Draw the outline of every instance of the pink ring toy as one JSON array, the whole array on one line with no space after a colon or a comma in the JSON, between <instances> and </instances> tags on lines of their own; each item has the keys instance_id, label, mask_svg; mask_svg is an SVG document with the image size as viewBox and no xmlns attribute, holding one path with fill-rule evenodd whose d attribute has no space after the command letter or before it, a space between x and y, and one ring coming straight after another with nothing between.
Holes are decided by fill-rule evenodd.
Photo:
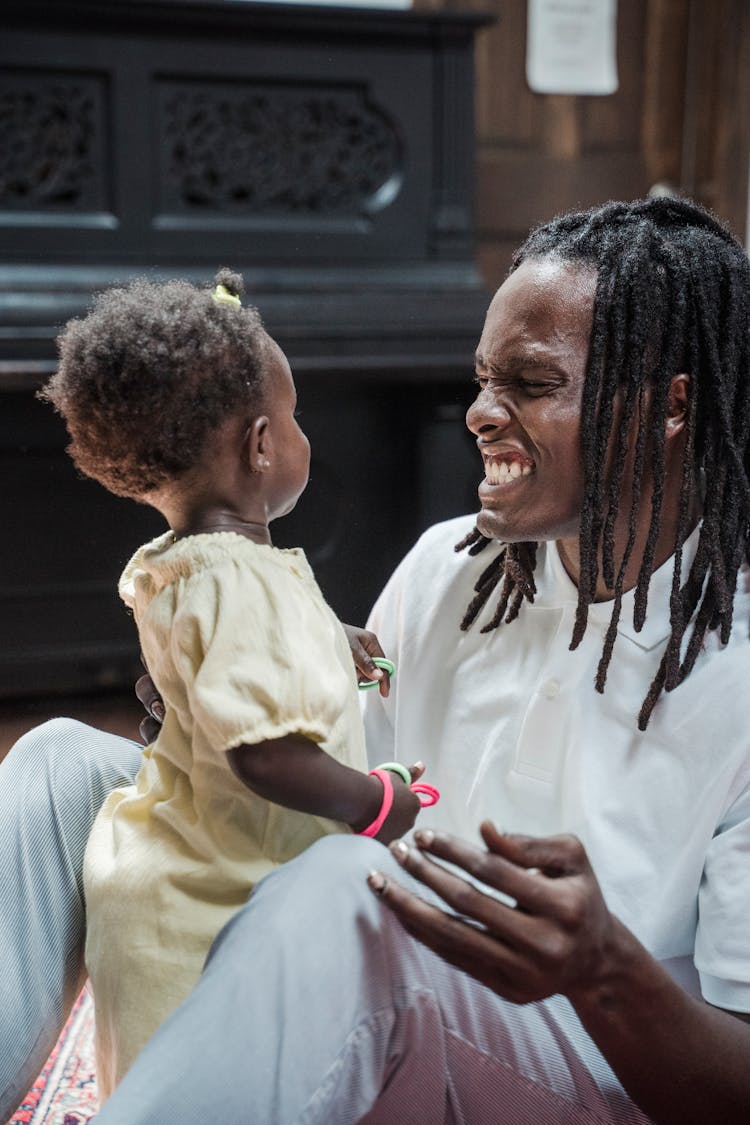
<instances>
[{"instance_id":1,"label":"pink ring toy","mask_svg":"<svg viewBox=\"0 0 750 1125\"><path fill-rule=\"evenodd\" d=\"M436 787L424 782L414 782L409 787L411 791L418 795L421 804L423 808L433 806L440 800L440 792Z\"/></svg>"},{"instance_id":2,"label":"pink ring toy","mask_svg":"<svg viewBox=\"0 0 750 1125\"><path fill-rule=\"evenodd\" d=\"M372 775L377 776L383 786L384 791L380 811L372 823L358 834L369 837L375 837L380 830L388 815L392 806L394 798L394 791L391 776L388 771L377 768L368 772Z\"/></svg>"}]
</instances>

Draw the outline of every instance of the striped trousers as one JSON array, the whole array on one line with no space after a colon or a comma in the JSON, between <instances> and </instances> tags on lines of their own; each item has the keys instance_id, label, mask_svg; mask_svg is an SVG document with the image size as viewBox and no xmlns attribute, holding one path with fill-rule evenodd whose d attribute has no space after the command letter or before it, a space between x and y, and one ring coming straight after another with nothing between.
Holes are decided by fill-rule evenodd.
<instances>
[{"instance_id":1,"label":"striped trousers","mask_svg":"<svg viewBox=\"0 0 750 1125\"><path fill-rule=\"evenodd\" d=\"M200 1125L219 1120L234 1125L473 1125L563 1123L567 1125L646 1125L647 1119L635 1108L562 997L521 1007L506 1003L414 942L366 886L366 874L373 866L408 880L381 845L369 839L332 835L265 879L216 939L195 992L159 1030L96 1119L98 1125ZM23 737L0 768L0 995L0 1121L6 1120L41 1068L81 984L84 917L80 870L89 828L108 789L131 780L140 756L136 745L67 720L53 720Z\"/></svg>"}]
</instances>

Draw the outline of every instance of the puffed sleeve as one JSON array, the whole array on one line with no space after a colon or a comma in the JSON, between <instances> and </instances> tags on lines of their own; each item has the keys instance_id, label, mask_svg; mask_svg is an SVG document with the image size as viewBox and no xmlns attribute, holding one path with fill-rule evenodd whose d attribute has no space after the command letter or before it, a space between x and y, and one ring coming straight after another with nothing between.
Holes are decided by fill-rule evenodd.
<instances>
[{"instance_id":1,"label":"puffed sleeve","mask_svg":"<svg viewBox=\"0 0 750 1125\"><path fill-rule=\"evenodd\" d=\"M279 565L261 571L228 559L184 588L170 634L173 660L186 685L188 706L194 721L217 751L225 751L243 743L251 745L297 733L319 743L325 742L346 704L347 695L355 690L353 669L344 668L335 651L335 630L341 627L320 596L314 597L304 576Z\"/></svg>"},{"instance_id":2,"label":"puffed sleeve","mask_svg":"<svg viewBox=\"0 0 750 1125\"><path fill-rule=\"evenodd\" d=\"M750 777L746 788L735 801L711 842L706 859L699 895L699 919L695 949L695 962L700 978L703 995L711 1004L733 1011L750 1012Z\"/></svg>"}]
</instances>

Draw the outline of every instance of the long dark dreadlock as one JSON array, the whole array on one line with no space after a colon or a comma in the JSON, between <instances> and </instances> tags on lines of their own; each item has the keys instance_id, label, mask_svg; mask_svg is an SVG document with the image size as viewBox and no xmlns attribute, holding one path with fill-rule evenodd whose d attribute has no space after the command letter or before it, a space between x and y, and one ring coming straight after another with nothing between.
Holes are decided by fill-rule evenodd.
<instances>
[{"instance_id":1,"label":"long dark dreadlock","mask_svg":"<svg viewBox=\"0 0 750 1125\"><path fill-rule=\"evenodd\" d=\"M637 725L644 731L660 693L674 689L691 671L707 629L719 629L722 644L729 639L738 569L748 554L750 503L750 262L741 246L725 227L703 209L686 200L661 198L629 203L614 202L595 209L563 215L532 231L513 259L511 273L528 259L548 256L597 269L596 294L582 402L582 449L584 488L580 532L581 569L576 619L570 647L574 650L584 634L599 575L599 547L603 578L615 597L594 686L603 692L620 616L625 574L633 545L648 450L653 483L650 526L635 591L634 626L639 631L644 622L664 495L666 410L671 377L683 370L691 375L670 610L671 633L664 656L642 706ZM533 601L537 543L507 544L480 577L460 628L468 630L501 580L499 607L483 632L515 619L524 600ZM628 542L616 568L614 554L614 536L634 417L637 421ZM685 583L681 585L682 552L698 487L703 487L703 514L696 555ZM476 528L455 548L475 555L490 543ZM617 416L612 469L605 468L612 429ZM682 648L691 620L692 632Z\"/></svg>"}]
</instances>

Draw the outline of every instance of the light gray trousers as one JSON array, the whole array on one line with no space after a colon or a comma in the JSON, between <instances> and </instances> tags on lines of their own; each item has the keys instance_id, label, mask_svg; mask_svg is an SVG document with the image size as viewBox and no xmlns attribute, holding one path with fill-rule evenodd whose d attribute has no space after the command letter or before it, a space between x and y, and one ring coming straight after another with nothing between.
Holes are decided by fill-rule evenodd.
<instances>
[{"instance_id":1,"label":"light gray trousers","mask_svg":"<svg viewBox=\"0 0 750 1125\"><path fill-rule=\"evenodd\" d=\"M451 1125L645 1123L562 998L520 1008L502 1001L410 939L364 882L373 866L407 880L381 845L362 837L328 837L263 881L215 942L197 988L155 1036L97 1118L99 1125L203 1125L217 1119L235 1125L353 1125ZM82 858L91 822L108 789L129 779L138 765L139 747L68 720L54 720L23 737L0 768L0 1121L5 1121L39 1072L81 984L84 914L81 887Z\"/></svg>"}]
</instances>

